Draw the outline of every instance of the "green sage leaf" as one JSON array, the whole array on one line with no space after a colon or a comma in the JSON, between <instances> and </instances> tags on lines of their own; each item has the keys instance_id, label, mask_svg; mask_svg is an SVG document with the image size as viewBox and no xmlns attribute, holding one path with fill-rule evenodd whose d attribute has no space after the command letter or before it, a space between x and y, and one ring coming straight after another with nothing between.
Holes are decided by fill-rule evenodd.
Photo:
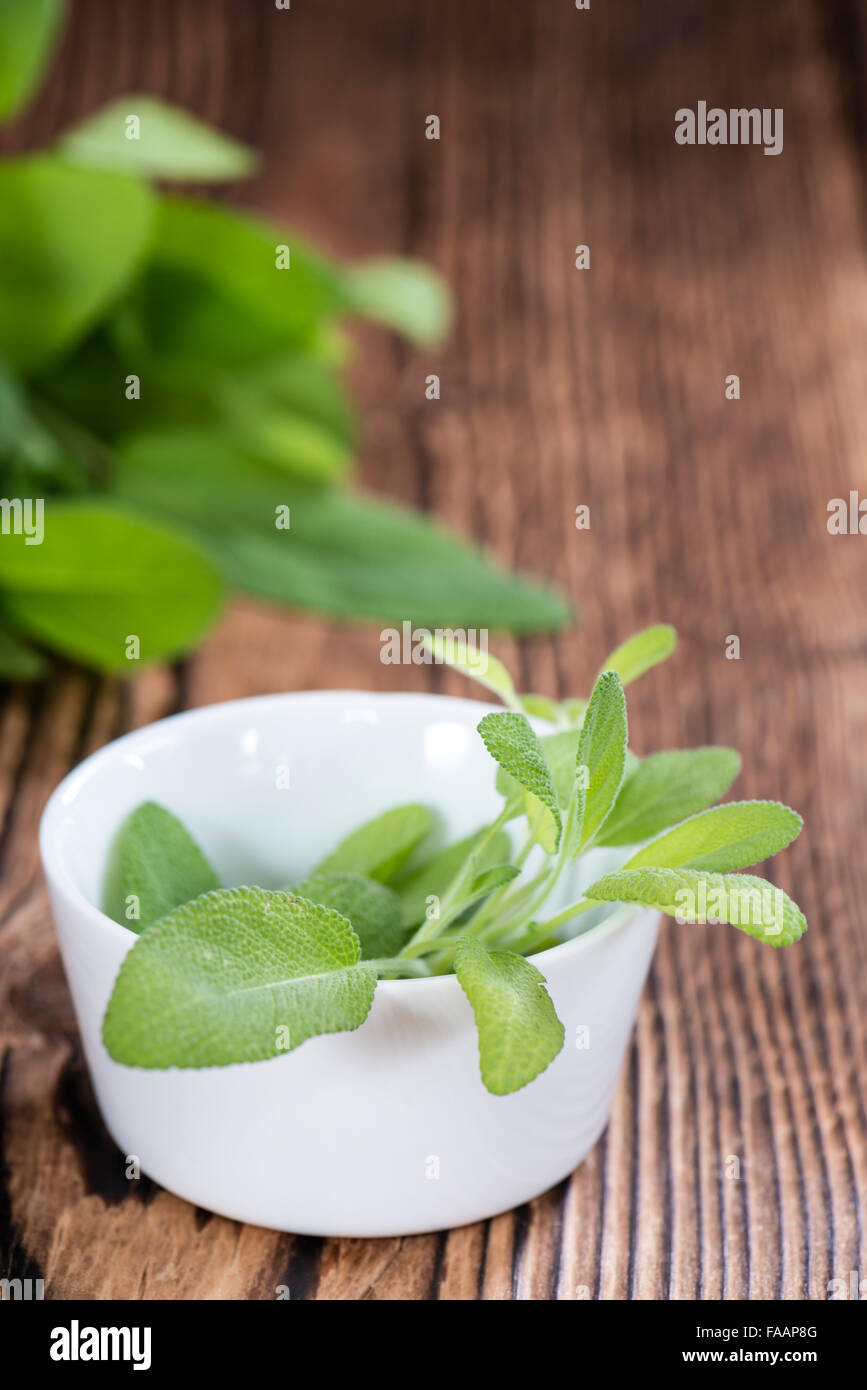
<instances>
[{"instance_id":1,"label":"green sage leaf","mask_svg":"<svg viewBox=\"0 0 867 1390\"><path fill-rule=\"evenodd\" d=\"M586 897L594 901L633 903L655 908L684 922L721 922L733 925L766 944L778 947L796 942L808 928L803 913L785 893L763 879L754 875L713 873L684 869L656 868L630 868L607 875L587 889Z\"/></svg>"},{"instance_id":2,"label":"green sage leaf","mask_svg":"<svg viewBox=\"0 0 867 1390\"><path fill-rule=\"evenodd\" d=\"M201 894L220 887L217 875L196 842L181 822L165 808L154 802L146 802L135 809L123 824L112 847L106 883L104 911L116 921L137 933Z\"/></svg>"},{"instance_id":3,"label":"green sage leaf","mask_svg":"<svg viewBox=\"0 0 867 1390\"><path fill-rule=\"evenodd\" d=\"M600 845L625 845L637 843L713 804L726 792L740 770L740 757L734 750L722 747L707 747L685 751L665 751L647 756L628 774L610 815L597 839Z\"/></svg>"},{"instance_id":4,"label":"green sage leaf","mask_svg":"<svg viewBox=\"0 0 867 1390\"><path fill-rule=\"evenodd\" d=\"M433 632L422 634L423 644L428 648L436 662L443 663L493 692L506 704L515 704L517 699L512 679L504 665L497 659L467 640L465 634Z\"/></svg>"},{"instance_id":5,"label":"green sage leaf","mask_svg":"<svg viewBox=\"0 0 867 1390\"><path fill-rule=\"evenodd\" d=\"M294 1049L313 1036L359 1028L367 1016L376 986L375 974L359 961L359 941L348 921L336 912L289 893L248 887L208 892L162 918L141 935L121 966L103 1023L103 1039L110 1056L123 1064L145 1068L204 1067L269 1059Z\"/></svg>"},{"instance_id":6,"label":"green sage leaf","mask_svg":"<svg viewBox=\"0 0 867 1390\"><path fill-rule=\"evenodd\" d=\"M525 715L510 711L486 715L477 726L486 748L502 770L520 784L530 799L527 810L528 817L534 822L538 814L547 813L547 817L540 829L540 840L557 848L562 830L562 820L554 782L540 742Z\"/></svg>"},{"instance_id":7,"label":"green sage leaf","mask_svg":"<svg viewBox=\"0 0 867 1390\"><path fill-rule=\"evenodd\" d=\"M0 353L11 366L26 374L41 368L75 344L131 279L142 258L150 231L154 204L147 186L125 175L75 168L47 156L0 161L0 261L5 269L0 286Z\"/></svg>"},{"instance_id":8,"label":"green sage leaf","mask_svg":"<svg viewBox=\"0 0 867 1390\"><path fill-rule=\"evenodd\" d=\"M155 178L213 182L243 178L253 173L257 163L256 153L232 138L211 128L189 113L155 97L137 92L113 100L75 126L62 137L57 148L62 157L84 167L114 170Z\"/></svg>"},{"instance_id":9,"label":"green sage leaf","mask_svg":"<svg viewBox=\"0 0 867 1390\"><path fill-rule=\"evenodd\" d=\"M486 832L482 829L456 843L445 847L413 869L398 876L393 882L392 886L402 905L403 923L408 927L420 924L425 917L430 898L443 899L449 887ZM507 861L511 844L504 830L493 835L479 857L477 867L481 871Z\"/></svg>"},{"instance_id":10,"label":"green sage leaf","mask_svg":"<svg viewBox=\"0 0 867 1390\"><path fill-rule=\"evenodd\" d=\"M292 891L299 896L338 912L350 922L361 943L361 958L370 960L394 957L404 944L407 934L399 898L391 889L374 879L356 873L320 872L297 884Z\"/></svg>"},{"instance_id":11,"label":"green sage leaf","mask_svg":"<svg viewBox=\"0 0 867 1390\"><path fill-rule=\"evenodd\" d=\"M582 723L577 750L575 796L575 840L579 850L592 841L604 824L617 798L626 771L628 731L625 698L619 674L614 670L603 672L597 679Z\"/></svg>"},{"instance_id":12,"label":"green sage leaf","mask_svg":"<svg viewBox=\"0 0 867 1390\"><path fill-rule=\"evenodd\" d=\"M494 1095L504 1095L522 1088L542 1072L562 1049L565 1033L546 988L544 977L530 962L516 953L488 950L475 938L467 936L459 940L455 953L455 973L472 1008L478 1033L481 1076L485 1087Z\"/></svg>"},{"instance_id":13,"label":"green sage leaf","mask_svg":"<svg viewBox=\"0 0 867 1390\"><path fill-rule=\"evenodd\" d=\"M708 809L689 818L642 847L623 867L686 868L722 872L743 868L768 858L790 843L799 833L803 823L801 817L788 807L774 801L746 801L728 803Z\"/></svg>"},{"instance_id":14,"label":"green sage leaf","mask_svg":"<svg viewBox=\"0 0 867 1390\"><path fill-rule=\"evenodd\" d=\"M613 670L619 674L621 682L625 686L671 655L676 645L676 632L672 626L660 624L648 628L631 637L612 652L602 667L602 671Z\"/></svg>"},{"instance_id":15,"label":"green sage leaf","mask_svg":"<svg viewBox=\"0 0 867 1390\"><path fill-rule=\"evenodd\" d=\"M45 512L43 543L28 547L25 536L7 535L0 550L0 580L4 611L23 634L67 656L106 671L134 673L139 666L179 654L202 635L217 613L223 589L213 561L190 540L165 525L136 519L104 502L48 500Z\"/></svg>"},{"instance_id":16,"label":"green sage leaf","mask_svg":"<svg viewBox=\"0 0 867 1390\"><path fill-rule=\"evenodd\" d=\"M367 822L347 836L318 866L316 874L352 873L387 883L399 872L417 847L434 828L434 817L428 808L415 804L407 804L391 809Z\"/></svg>"},{"instance_id":17,"label":"green sage leaf","mask_svg":"<svg viewBox=\"0 0 867 1390\"><path fill-rule=\"evenodd\" d=\"M304 489L275 470L244 456L213 431L193 429L146 431L123 442L114 483L116 494L133 505L188 524L211 546L229 583L265 599L346 617L402 623L406 619L425 628L484 627L529 631L551 629L563 623L568 609L553 593L493 568L481 553L411 512L362 496L322 489ZM290 529L276 530L275 515L289 507Z\"/></svg>"},{"instance_id":18,"label":"green sage leaf","mask_svg":"<svg viewBox=\"0 0 867 1390\"><path fill-rule=\"evenodd\" d=\"M348 273L347 282L351 310L393 328L415 343L425 345L438 342L446 333L450 317L450 300L442 281L427 265L410 261L385 259L369 262Z\"/></svg>"},{"instance_id":19,"label":"green sage leaf","mask_svg":"<svg viewBox=\"0 0 867 1390\"><path fill-rule=\"evenodd\" d=\"M39 83L50 58L65 10L63 0L4 0L0 7L0 121L8 121L24 107Z\"/></svg>"}]
</instances>

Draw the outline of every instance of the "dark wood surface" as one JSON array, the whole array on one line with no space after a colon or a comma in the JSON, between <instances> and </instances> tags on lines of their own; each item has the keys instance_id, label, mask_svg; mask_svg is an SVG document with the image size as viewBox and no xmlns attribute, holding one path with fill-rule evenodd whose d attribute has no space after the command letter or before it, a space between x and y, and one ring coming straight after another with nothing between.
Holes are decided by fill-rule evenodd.
<instances>
[{"instance_id":1,"label":"dark wood surface","mask_svg":"<svg viewBox=\"0 0 867 1390\"><path fill-rule=\"evenodd\" d=\"M867 28L852 4L790 0L597 4L580 13L566 0L293 0L292 10L214 0L81 0L42 103L13 130L12 145L34 144L111 94L144 89L171 97L264 149L265 172L237 195L346 257L403 252L430 258L452 283L460 312L446 347L422 356L371 330L359 334L352 383L367 420L360 476L366 486L426 507L512 563L555 581L582 605L583 624L556 639L497 644L530 689L581 694L606 650L638 627L665 618L682 634L677 658L633 689L630 724L637 752L720 741L743 751L740 795L781 798L804 812L808 830L770 872L806 911L812 928L799 948L772 953L735 931L665 926L606 1134L572 1179L513 1214L441 1235L377 1241L296 1239L206 1215L146 1181L131 1185L98 1117L83 1067L37 859L36 824L49 790L83 754L124 730L179 708L263 691L334 686L464 688L443 673L382 666L374 628L349 628L238 603L200 653L176 671L154 670L128 686L64 669L47 687L9 691L0 720L0 1059L0 1272L45 1278L47 1297L269 1299L286 1283L294 1296L327 1299L826 1299L830 1279L862 1274L867 1160L865 1113L867 723L866 537L828 535L827 501L867 485L867 108L862 64ZM673 111L703 98L711 104L784 107L785 152L676 146ZM442 375L442 400L424 400L426 372ZM574 270L575 244L591 245L591 270ZM441 116L441 141L423 139L427 114ZM741 400L724 399L726 374L741 376ZM591 530L574 529L576 505L591 506ZM727 636L740 637L741 660L725 659Z\"/></svg>"}]
</instances>

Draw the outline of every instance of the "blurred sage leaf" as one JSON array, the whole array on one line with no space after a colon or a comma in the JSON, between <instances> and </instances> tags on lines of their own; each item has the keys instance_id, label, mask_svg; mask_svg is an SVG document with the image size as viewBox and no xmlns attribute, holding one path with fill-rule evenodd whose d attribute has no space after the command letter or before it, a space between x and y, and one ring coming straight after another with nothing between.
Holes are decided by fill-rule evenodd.
<instances>
[{"instance_id":1,"label":"blurred sage leaf","mask_svg":"<svg viewBox=\"0 0 867 1390\"><path fill-rule=\"evenodd\" d=\"M424 263L398 259L380 259L363 265L347 273L350 309L396 330L418 345L434 344L444 336L450 320L450 300L439 277Z\"/></svg>"},{"instance_id":2,"label":"blurred sage leaf","mask_svg":"<svg viewBox=\"0 0 867 1390\"><path fill-rule=\"evenodd\" d=\"M272 465L281 472L311 483L332 483L343 477L351 467L354 420L342 389L321 364L302 352L235 369L152 353L148 346L123 350L112 331L101 328L84 342L73 356L51 366L33 382L40 397L90 431L110 440L134 429L182 426L211 427L226 439L231 438L241 452ZM139 399L129 400L124 392L130 362L134 361L145 387Z\"/></svg>"},{"instance_id":3,"label":"blurred sage leaf","mask_svg":"<svg viewBox=\"0 0 867 1390\"><path fill-rule=\"evenodd\" d=\"M555 701L543 695L531 693L520 697L520 703L522 711L532 718L541 719L554 725L561 724L566 720L562 707Z\"/></svg>"},{"instance_id":4,"label":"blurred sage leaf","mask_svg":"<svg viewBox=\"0 0 867 1390\"><path fill-rule=\"evenodd\" d=\"M352 455L348 443L318 423L284 407L258 383L241 383L226 377L222 382L221 403L228 426L241 448L255 458L304 481L315 483L333 483L340 479L351 467Z\"/></svg>"},{"instance_id":5,"label":"blurred sage leaf","mask_svg":"<svg viewBox=\"0 0 867 1390\"><path fill-rule=\"evenodd\" d=\"M240 312L254 315L254 331L264 335L259 356L271 355L281 344L287 347L310 340L322 320L353 307L342 273L286 231L251 216L199 200L165 196L159 205L151 248L152 264L171 278L150 308L153 339L157 347L191 355L207 354L215 304L238 304ZM186 295L179 295L179 279L184 281Z\"/></svg>"},{"instance_id":6,"label":"blurred sage leaf","mask_svg":"<svg viewBox=\"0 0 867 1390\"><path fill-rule=\"evenodd\" d=\"M254 151L223 133L211 128L186 111L152 96L138 93L123 96L103 106L65 134L57 144L58 152L66 159L85 167L115 170L155 178L213 182L243 178L253 173L258 162Z\"/></svg>"},{"instance_id":7,"label":"blurred sage leaf","mask_svg":"<svg viewBox=\"0 0 867 1390\"><path fill-rule=\"evenodd\" d=\"M202 635L216 615L223 588L214 561L188 537L165 525L133 517L104 501L50 500L46 507L42 544L28 545L25 535L7 535L0 551L0 587L3 609L20 632L66 655L104 671L133 674L139 665L178 654Z\"/></svg>"},{"instance_id":8,"label":"blurred sage leaf","mask_svg":"<svg viewBox=\"0 0 867 1390\"><path fill-rule=\"evenodd\" d=\"M64 15L65 7L63 0L3 0L0 4L0 121L9 121L24 107L40 80L50 58L53 44Z\"/></svg>"},{"instance_id":9,"label":"blurred sage leaf","mask_svg":"<svg viewBox=\"0 0 867 1390\"><path fill-rule=\"evenodd\" d=\"M295 352L260 362L255 369L255 380L275 401L316 423L348 445L354 442L359 431L352 406L345 392L331 370L319 358L303 352Z\"/></svg>"},{"instance_id":10,"label":"blurred sage leaf","mask_svg":"<svg viewBox=\"0 0 867 1390\"><path fill-rule=\"evenodd\" d=\"M436 662L449 665L455 671L477 682L495 694L505 703L514 709L518 702L512 678L503 663L488 653L486 646L480 648L463 634L456 641L454 633L445 638L441 633L422 634L422 641Z\"/></svg>"},{"instance_id":11,"label":"blurred sage leaf","mask_svg":"<svg viewBox=\"0 0 867 1390\"><path fill-rule=\"evenodd\" d=\"M146 186L122 174L75 169L54 158L34 157L0 162L0 260L4 271L0 287L0 353L12 367L27 375L44 366L76 342L120 291L140 261L151 228L153 198Z\"/></svg>"},{"instance_id":12,"label":"blurred sage leaf","mask_svg":"<svg viewBox=\"0 0 867 1390\"><path fill-rule=\"evenodd\" d=\"M402 622L405 618L427 627L487 627L518 631L552 630L562 625L569 611L553 592L499 570L477 550L417 514L359 494L298 487L272 469L245 458L213 432L189 429L144 432L121 443L114 492L128 503L189 524L210 544L230 584L267 599L344 617ZM275 521L288 515L288 527L279 530Z\"/></svg>"}]
</instances>

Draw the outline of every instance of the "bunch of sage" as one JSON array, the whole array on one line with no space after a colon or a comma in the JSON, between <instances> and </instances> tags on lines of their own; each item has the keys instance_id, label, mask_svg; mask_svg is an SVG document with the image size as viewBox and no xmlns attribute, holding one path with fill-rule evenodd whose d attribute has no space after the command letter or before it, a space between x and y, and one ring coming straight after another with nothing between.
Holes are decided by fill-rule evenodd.
<instances>
[{"instance_id":1,"label":"bunch of sage","mask_svg":"<svg viewBox=\"0 0 867 1390\"><path fill-rule=\"evenodd\" d=\"M210 199L157 191L159 181L213 184L245 178L257 167L253 151L152 96L133 94L114 100L38 152L0 160L0 677L31 679L44 671L43 648L106 671L133 672L136 665L180 655L204 634L231 590L341 618L530 631L557 628L567 613L561 599L492 565L481 552L417 514L344 488L358 437L358 425L337 373L349 349L340 321L352 315L377 320L422 346L439 341L449 321L449 299L436 274L417 262L384 259L344 269L280 228ZM0 8L0 123L12 119L30 98L50 57L64 10L62 0L6 0Z\"/></svg>"},{"instance_id":2,"label":"bunch of sage","mask_svg":"<svg viewBox=\"0 0 867 1390\"><path fill-rule=\"evenodd\" d=\"M801 831L801 816L775 801L738 801L715 805L740 771L739 755L727 747L661 751L640 760L629 750L624 686L672 652L675 633L663 624L640 633L608 656L587 701L520 696L502 664L489 657L483 681L511 708L482 717L478 730L496 765L501 811L490 823L456 844L430 850L436 817L414 802L380 814L345 838L304 880L276 892L253 886L225 887L186 828L166 809L150 802L137 808L119 831L111 862L105 912L141 935L123 963L104 1019L103 1037L110 1056L127 1065L152 1068L213 1066L272 1058L319 1034L355 1029L365 1021L379 979L409 979L454 972L476 1017L482 1081L495 1095L515 1091L536 1077L562 1049L565 1032L545 985L543 958L528 960L580 932L585 914L614 904L651 907L687 923L728 923L771 946L796 942L807 928L802 912L780 888L743 870L784 848ZM615 847L623 853L620 867L592 881L576 901L554 912L545 909L553 890L574 861L596 847ZM527 713L554 726L538 734ZM469 660L461 669L474 674L480 664Z\"/></svg>"}]
</instances>

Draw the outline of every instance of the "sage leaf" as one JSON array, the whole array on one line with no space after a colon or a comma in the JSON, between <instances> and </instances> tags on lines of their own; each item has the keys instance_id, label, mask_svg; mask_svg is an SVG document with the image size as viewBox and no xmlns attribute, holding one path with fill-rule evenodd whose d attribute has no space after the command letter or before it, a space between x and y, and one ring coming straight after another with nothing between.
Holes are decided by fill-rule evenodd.
<instances>
[{"instance_id":1,"label":"sage leaf","mask_svg":"<svg viewBox=\"0 0 867 1390\"><path fill-rule=\"evenodd\" d=\"M123 824L112 847L106 883L104 911L116 921L137 933L172 911L202 894L220 886L216 873L196 842L181 822L164 807L154 802L146 802L135 809Z\"/></svg>"},{"instance_id":2,"label":"sage leaf","mask_svg":"<svg viewBox=\"0 0 867 1390\"><path fill-rule=\"evenodd\" d=\"M601 845L625 845L637 843L713 804L726 792L740 770L740 757L734 750L722 747L706 747L688 751L672 750L653 754L642 760L626 778L610 815L596 841Z\"/></svg>"},{"instance_id":3,"label":"sage leaf","mask_svg":"<svg viewBox=\"0 0 867 1390\"><path fill-rule=\"evenodd\" d=\"M546 988L544 977L527 959L512 952L489 950L473 937L465 936L457 944L454 961L457 978L472 1008L478 1033L481 1077L486 1088L495 1095L504 1095L522 1088L542 1072L562 1049L565 1033Z\"/></svg>"},{"instance_id":4,"label":"sage leaf","mask_svg":"<svg viewBox=\"0 0 867 1390\"><path fill-rule=\"evenodd\" d=\"M132 277L141 260L151 228L154 202L148 187L125 175L74 168L54 158L36 156L0 162L0 261L5 269L0 287L0 353L11 366L26 374L39 369L73 346Z\"/></svg>"},{"instance_id":5,"label":"sage leaf","mask_svg":"<svg viewBox=\"0 0 867 1390\"><path fill-rule=\"evenodd\" d=\"M382 883L388 883L405 864L413 852L434 827L434 817L427 807L416 804L408 804L391 809L367 822L347 836L319 865L316 871L317 875L339 873L359 874Z\"/></svg>"},{"instance_id":6,"label":"sage leaf","mask_svg":"<svg viewBox=\"0 0 867 1390\"><path fill-rule=\"evenodd\" d=\"M542 719L553 724L562 723L565 717L562 707L555 701L540 694L531 694L520 696L520 705L522 709L528 716Z\"/></svg>"},{"instance_id":7,"label":"sage leaf","mask_svg":"<svg viewBox=\"0 0 867 1390\"><path fill-rule=\"evenodd\" d=\"M24 107L40 80L49 60L64 13L64 0L4 0L0 7L0 121L8 121Z\"/></svg>"},{"instance_id":8,"label":"sage leaf","mask_svg":"<svg viewBox=\"0 0 867 1390\"><path fill-rule=\"evenodd\" d=\"M62 157L84 167L117 170L154 178L212 182L242 178L254 173L257 161L254 151L222 133L211 128L187 112L152 96L132 92L112 101L87 117L62 137L57 148ZM129 124L129 117L137 118L137 127Z\"/></svg>"},{"instance_id":9,"label":"sage leaf","mask_svg":"<svg viewBox=\"0 0 867 1390\"><path fill-rule=\"evenodd\" d=\"M622 684L626 686L655 665L668 658L676 647L676 633L674 628L664 623L650 627L634 635L612 652L602 667L602 671L613 670L619 674Z\"/></svg>"},{"instance_id":10,"label":"sage leaf","mask_svg":"<svg viewBox=\"0 0 867 1390\"><path fill-rule=\"evenodd\" d=\"M432 524L427 518L363 496L330 491L292 504L292 540L288 546L278 534L237 529L215 538L226 576L235 586L260 597L349 618L399 623L406 619L429 628L478 625L521 632L550 631L562 625L567 611L559 598L541 586L493 568L480 552Z\"/></svg>"},{"instance_id":11,"label":"sage leaf","mask_svg":"<svg viewBox=\"0 0 867 1390\"><path fill-rule=\"evenodd\" d=\"M561 707L565 716L571 724L579 726L583 721L587 706L587 701L583 699L573 698L567 698L562 703Z\"/></svg>"},{"instance_id":12,"label":"sage leaf","mask_svg":"<svg viewBox=\"0 0 867 1390\"><path fill-rule=\"evenodd\" d=\"M801 817L787 806L771 801L744 801L716 806L690 817L642 847L623 867L685 868L724 872L749 866L773 855L790 843L799 833L803 823Z\"/></svg>"},{"instance_id":13,"label":"sage leaf","mask_svg":"<svg viewBox=\"0 0 867 1390\"><path fill-rule=\"evenodd\" d=\"M226 421L240 448L251 456L305 482L327 484L336 482L349 470L352 460L350 448L346 442L316 422L288 409L255 385L240 384L227 377L222 384L221 403Z\"/></svg>"},{"instance_id":14,"label":"sage leaf","mask_svg":"<svg viewBox=\"0 0 867 1390\"><path fill-rule=\"evenodd\" d=\"M399 898L391 889L376 880L356 873L320 872L297 884L292 891L297 895L338 912L350 922L360 941L362 959L390 958L398 953L405 941L407 934Z\"/></svg>"},{"instance_id":15,"label":"sage leaf","mask_svg":"<svg viewBox=\"0 0 867 1390\"><path fill-rule=\"evenodd\" d=\"M270 397L289 409L307 418L348 446L358 438L358 424L353 407L339 381L331 370L310 353L298 351L258 362L253 370L254 379Z\"/></svg>"},{"instance_id":16,"label":"sage leaf","mask_svg":"<svg viewBox=\"0 0 867 1390\"><path fill-rule=\"evenodd\" d=\"M515 779L529 796L527 812L529 818L534 821L540 812L547 812L547 818L540 830L539 839L546 844L558 845L562 829L562 820L554 782L540 742L525 715L510 711L489 714L482 719L477 727L488 751L505 773Z\"/></svg>"},{"instance_id":17,"label":"sage leaf","mask_svg":"<svg viewBox=\"0 0 867 1390\"><path fill-rule=\"evenodd\" d=\"M674 868L629 868L607 875L587 889L586 897L594 901L633 903L655 908L684 922L721 922L733 925L766 944L779 947L796 942L807 929L806 920L797 905L781 890L760 877L743 874L726 874Z\"/></svg>"},{"instance_id":18,"label":"sage leaf","mask_svg":"<svg viewBox=\"0 0 867 1390\"><path fill-rule=\"evenodd\" d=\"M401 902L403 923L407 927L418 925L425 918L430 898L442 900L451 884L486 832L482 829L456 843L441 849L415 868L400 875L393 882L391 886ZM493 835L478 857L477 866L480 872L508 859L510 847L508 835L502 830Z\"/></svg>"},{"instance_id":19,"label":"sage leaf","mask_svg":"<svg viewBox=\"0 0 867 1390\"><path fill-rule=\"evenodd\" d=\"M375 973L359 961L359 941L349 922L338 913L286 892L247 887L208 892L170 913L143 933L123 961L103 1022L103 1041L112 1059L127 1065L148 1068L216 1066L268 1059L294 1049L313 1036L359 1028L367 1016L376 986Z\"/></svg>"},{"instance_id":20,"label":"sage leaf","mask_svg":"<svg viewBox=\"0 0 867 1390\"><path fill-rule=\"evenodd\" d=\"M619 675L614 670L604 672L597 678L585 715L578 742L576 769L574 826L576 842L579 850L595 839L616 801L626 770L628 732L625 697Z\"/></svg>"},{"instance_id":21,"label":"sage leaf","mask_svg":"<svg viewBox=\"0 0 867 1390\"><path fill-rule=\"evenodd\" d=\"M347 273L347 289L352 310L395 329L417 345L437 344L447 331L450 317L450 300L440 278L425 264L404 260L383 259L370 262Z\"/></svg>"},{"instance_id":22,"label":"sage leaf","mask_svg":"<svg viewBox=\"0 0 867 1390\"><path fill-rule=\"evenodd\" d=\"M264 342L270 352L279 344L310 342L322 320L351 308L351 300L339 271L284 229L227 208L191 198L166 197L161 200L155 221L150 253L154 266L181 275L186 286L205 288L205 296L190 302L165 295L155 322L155 303L150 305L150 325L156 348L195 358L209 329L208 314L215 292L228 303L237 303L241 310L252 313L268 336ZM288 266L277 265L287 257L277 248L288 247Z\"/></svg>"},{"instance_id":23,"label":"sage leaf","mask_svg":"<svg viewBox=\"0 0 867 1390\"><path fill-rule=\"evenodd\" d=\"M551 770L560 807L564 810L569 806L575 791L576 775L580 730L575 728L541 736L540 741L546 760Z\"/></svg>"},{"instance_id":24,"label":"sage leaf","mask_svg":"<svg viewBox=\"0 0 867 1390\"><path fill-rule=\"evenodd\" d=\"M223 588L214 563L192 540L165 525L135 519L107 503L94 501L49 501L45 513L44 539L40 545L27 546L25 535L7 535L0 550L0 580L4 611L20 632L70 657L105 671L133 673L139 666L177 654L202 635L217 613ZM137 647L130 648L130 638L137 638Z\"/></svg>"},{"instance_id":25,"label":"sage leaf","mask_svg":"<svg viewBox=\"0 0 867 1390\"><path fill-rule=\"evenodd\" d=\"M498 660L465 639L456 640L453 634L448 640L439 632L422 633L422 641L437 662L446 664L457 672L470 678L496 694L507 704L517 705L517 697L512 679L504 665Z\"/></svg>"},{"instance_id":26,"label":"sage leaf","mask_svg":"<svg viewBox=\"0 0 867 1390\"><path fill-rule=\"evenodd\" d=\"M263 598L345 617L368 618L400 624L406 619L425 627L498 627L515 631L549 630L561 626L569 610L552 592L493 568L481 553L413 513L363 496L323 489L305 489L231 446L216 431L179 428L145 431L122 442L113 485L115 494L133 505L188 524L212 548L229 583ZM291 529L274 529L277 507L290 507Z\"/></svg>"}]
</instances>

